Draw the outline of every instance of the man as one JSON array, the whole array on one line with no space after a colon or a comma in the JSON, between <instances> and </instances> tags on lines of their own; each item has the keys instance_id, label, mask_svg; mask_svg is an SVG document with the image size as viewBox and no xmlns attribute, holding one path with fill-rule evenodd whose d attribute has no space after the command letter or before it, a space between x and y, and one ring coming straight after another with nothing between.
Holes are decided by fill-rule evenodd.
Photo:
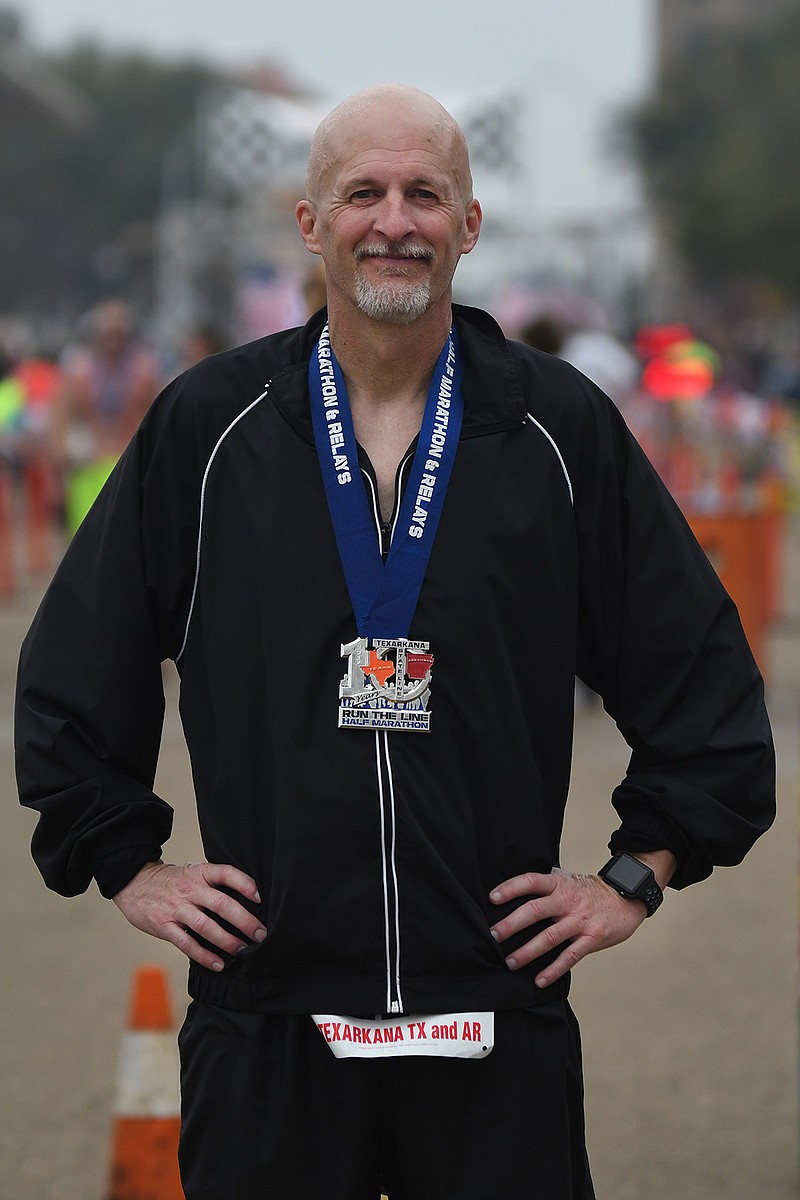
<instances>
[{"instance_id":1,"label":"man","mask_svg":"<svg viewBox=\"0 0 800 1200\"><path fill-rule=\"evenodd\" d=\"M481 222L462 131L435 100L396 84L351 96L323 121L315 137L297 223L306 247L325 262L328 305L305 326L204 361L167 388L154 405L62 564L22 652L18 727L22 801L41 812L33 852L49 885L69 895L95 880L134 925L172 942L189 957L192 1004L181 1035L184 1116L180 1157L187 1200L259 1197L418 1200L453 1198L583 1200L593 1195L584 1145L578 1033L566 1000L569 970L587 953L625 940L658 905L665 885L685 886L740 858L773 818L773 760L760 680L731 604L679 515L605 396L568 365L506 340L488 315L451 305L451 281L460 256L476 246ZM603 697L634 750L628 774L612 798L621 817L605 877L554 873L569 776L575 670ZM171 811L152 791L163 705L159 663L174 657L208 863L177 866L160 862Z\"/></svg>"}]
</instances>

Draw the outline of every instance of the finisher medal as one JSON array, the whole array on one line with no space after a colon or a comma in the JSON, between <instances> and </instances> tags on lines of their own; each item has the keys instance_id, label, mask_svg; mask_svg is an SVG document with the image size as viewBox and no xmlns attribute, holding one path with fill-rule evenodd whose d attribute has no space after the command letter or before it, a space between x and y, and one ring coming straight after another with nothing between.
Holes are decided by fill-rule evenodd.
<instances>
[{"instance_id":1,"label":"finisher medal","mask_svg":"<svg viewBox=\"0 0 800 1200\"><path fill-rule=\"evenodd\" d=\"M372 648L368 648L368 638L359 638L341 647L342 657L347 658L348 667L340 685L339 726L351 728L378 728L416 732L429 732L431 714L427 711L433 655L429 653L429 643L402 639L375 639Z\"/></svg>"},{"instance_id":2,"label":"finisher medal","mask_svg":"<svg viewBox=\"0 0 800 1200\"><path fill-rule=\"evenodd\" d=\"M456 332L452 329L433 372L418 442L386 563L381 556L377 531L360 475L355 435L344 380L332 351L327 324L309 362L309 387L315 440L336 540L354 612L359 637L340 648L348 667L339 687L339 727L429 732L431 717L428 708L433 660L429 643L408 638L455 459L463 411L461 380L463 372L457 350Z\"/></svg>"}]
</instances>

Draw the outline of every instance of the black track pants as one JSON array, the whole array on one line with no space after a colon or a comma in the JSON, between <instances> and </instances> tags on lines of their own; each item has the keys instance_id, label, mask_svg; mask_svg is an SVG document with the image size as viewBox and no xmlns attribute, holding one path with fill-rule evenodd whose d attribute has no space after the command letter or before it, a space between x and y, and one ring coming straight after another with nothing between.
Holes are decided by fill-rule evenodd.
<instances>
[{"instance_id":1,"label":"black track pants","mask_svg":"<svg viewBox=\"0 0 800 1200\"><path fill-rule=\"evenodd\" d=\"M336 1060L309 1016L245 1014L193 1003L181 1033L183 1116L180 1159L186 1200L378 1200L382 1191L392 1200L594 1200L585 1151L580 1046L577 1024L566 1000L538 1007L495 1014L495 1050L484 1060L419 1057L372 1060Z\"/></svg>"}]
</instances>

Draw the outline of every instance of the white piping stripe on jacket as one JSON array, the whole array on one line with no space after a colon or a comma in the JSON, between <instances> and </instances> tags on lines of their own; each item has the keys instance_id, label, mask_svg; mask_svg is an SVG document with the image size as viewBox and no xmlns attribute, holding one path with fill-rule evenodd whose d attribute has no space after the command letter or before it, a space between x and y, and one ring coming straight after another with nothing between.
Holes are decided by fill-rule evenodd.
<instances>
[{"instance_id":1,"label":"white piping stripe on jacket","mask_svg":"<svg viewBox=\"0 0 800 1200\"><path fill-rule=\"evenodd\" d=\"M376 762L381 825L381 848L384 907L386 970L386 1013L403 1012L400 973L399 887L396 866L396 806L387 731L375 730ZM381 732L383 733L384 755L389 794L388 812L391 823L391 843L387 851L386 837L387 829L387 808L381 761ZM393 973L391 961L390 887L388 870L391 866L391 887L394 899L395 957ZM392 994L393 981L395 990Z\"/></svg>"},{"instance_id":2,"label":"white piping stripe on jacket","mask_svg":"<svg viewBox=\"0 0 800 1200\"><path fill-rule=\"evenodd\" d=\"M386 834L385 804L380 751L380 731L375 730L376 767L380 813L381 835L381 856L384 902L384 920L386 971L387 975L386 982L387 989L386 996L386 1013L390 1012L392 1006L390 956L390 931L389 898L387 863Z\"/></svg>"},{"instance_id":3,"label":"white piping stripe on jacket","mask_svg":"<svg viewBox=\"0 0 800 1200\"><path fill-rule=\"evenodd\" d=\"M206 489L210 471L215 458L225 439L243 417L268 395L269 387L268 383L264 392L236 416L219 438L209 458L204 474L201 488L199 521L197 542L196 565L192 594L187 617L184 636L182 645L174 660L177 663L183 655L188 641L189 631L194 609L199 582L201 558L201 551Z\"/></svg>"},{"instance_id":4,"label":"white piping stripe on jacket","mask_svg":"<svg viewBox=\"0 0 800 1200\"><path fill-rule=\"evenodd\" d=\"M399 887L396 862L396 806L394 792L392 766L389 751L388 730L383 730L384 749L391 800L391 852L390 857L395 903L395 944L396 948L395 967L395 984L397 1004L397 1011L404 1012L400 978L401 974L400 965L401 954L399 912Z\"/></svg>"},{"instance_id":5,"label":"white piping stripe on jacket","mask_svg":"<svg viewBox=\"0 0 800 1200\"><path fill-rule=\"evenodd\" d=\"M568 471L562 455L555 441L545 427L529 413L526 413L528 418L540 431L544 435L551 445L558 459L567 484L571 502L574 506L574 496L573 489Z\"/></svg>"}]
</instances>

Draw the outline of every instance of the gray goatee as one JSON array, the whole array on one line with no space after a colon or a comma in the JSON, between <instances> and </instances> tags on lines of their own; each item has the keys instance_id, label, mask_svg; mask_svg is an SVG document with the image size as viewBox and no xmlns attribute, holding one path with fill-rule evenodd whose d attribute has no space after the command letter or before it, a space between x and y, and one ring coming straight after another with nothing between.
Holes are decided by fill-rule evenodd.
<instances>
[{"instance_id":1,"label":"gray goatee","mask_svg":"<svg viewBox=\"0 0 800 1200\"><path fill-rule=\"evenodd\" d=\"M383 281L370 282L360 275L356 278L355 299L358 309L372 319L397 324L408 324L424 315L428 308L430 297L430 279L417 283L412 283L409 277L410 273L397 263L383 272ZM382 243L359 247L354 254L358 262L371 257L396 257L433 262L436 253L429 247L410 244Z\"/></svg>"}]
</instances>

